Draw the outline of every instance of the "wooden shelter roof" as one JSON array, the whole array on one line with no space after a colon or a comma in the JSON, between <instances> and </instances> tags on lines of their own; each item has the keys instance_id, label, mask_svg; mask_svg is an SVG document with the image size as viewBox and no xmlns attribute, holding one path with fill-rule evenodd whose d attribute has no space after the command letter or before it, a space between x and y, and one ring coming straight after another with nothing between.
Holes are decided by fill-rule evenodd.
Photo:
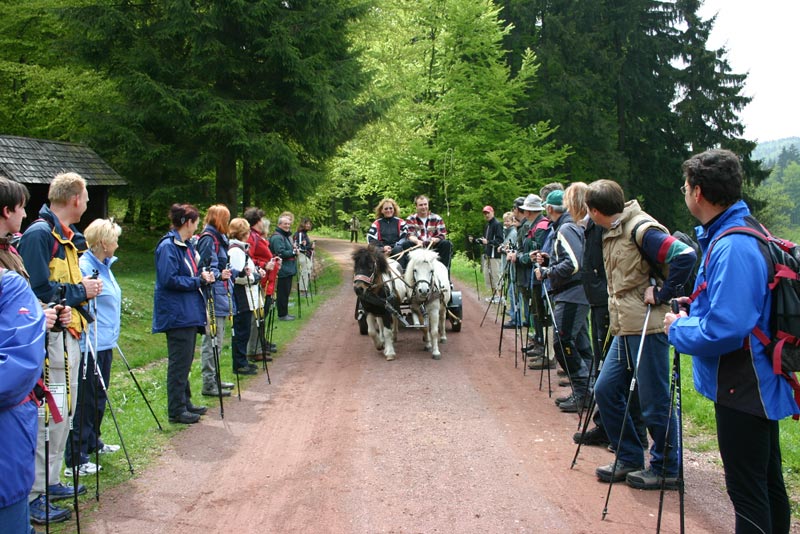
<instances>
[{"instance_id":1,"label":"wooden shelter roof","mask_svg":"<svg viewBox=\"0 0 800 534\"><path fill-rule=\"evenodd\" d=\"M76 172L84 178L89 186L117 186L126 185L126 181L89 147L80 144L20 137L0 135L0 173L12 180L26 184L49 184L55 175L64 172Z\"/></svg>"}]
</instances>

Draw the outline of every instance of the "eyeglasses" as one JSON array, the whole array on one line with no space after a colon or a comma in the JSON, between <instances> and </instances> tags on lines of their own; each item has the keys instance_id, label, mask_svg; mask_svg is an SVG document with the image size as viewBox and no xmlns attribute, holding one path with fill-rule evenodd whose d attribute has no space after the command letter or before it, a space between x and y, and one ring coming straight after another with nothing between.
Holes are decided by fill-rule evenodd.
<instances>
[{"instance_id":1,"label":"eyeglasses","mask_svg":"<svg viewBox=\"0 0 800 534\"><path fill-rule=\"evenodd\" d=\"M685 195L687 191L687 187L688 186L684 185L680 187L681 194Z\"/></svg>"},{"instance_id":2,"label":"eyeglasses","mask_svg":"<svg viewBox=\"0 0 800 534\"><path fill-rule=\"evenodd\" d=\"M383 209L382 207L383 211L387 211L392 210L393 212L394 208L391 206L385 206Z\"/></svg>"}]
</instances>

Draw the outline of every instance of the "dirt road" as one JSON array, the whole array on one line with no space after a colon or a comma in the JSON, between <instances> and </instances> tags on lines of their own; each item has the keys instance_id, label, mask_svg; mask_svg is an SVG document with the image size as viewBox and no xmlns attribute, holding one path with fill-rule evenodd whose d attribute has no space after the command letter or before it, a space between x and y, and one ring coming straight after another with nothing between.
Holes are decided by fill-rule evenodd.
<instances>
[{"instance_id":1,"label":"dirt road","mask_svg":"<svg viewBox=\"0 0 800 534\"><path fill-rule=\"evenodd\" d=\"M240 402L228 401L224 423L212 409L202 422L177 436L158 462L134 480L103 495L99 510L82 530L97 533L517 533L546 532L584 533L655 532L659 493L634 490L623 484L613 486L606 520L601 520L608 485L597 482L593 469L614 459L611 453L598 447L583 447L577 466L570 470L577 417L559 412L545 390L539 391L539 374L514 368L513 338L507 337L503 354L498 358L499 329L492 319L482 328L478 327L485 305L470 288L463 287L465 324L461 333L449 333L441 361L435 361L423 350L418 331L401 330L397 360L387 363L366 336L360 336L352 315L354 296L350 282L350 243L321 239L316 242L345 266L340 288L293 343L282 348L280 357L271 367L272 385L254 380ZM719 470L699 456L687 455L686 532L732 532L733 516ZM668 492L662 532L678 532L677 493ZM553 397L566 393L557 387Z\"/></svg>"}]
</instances>

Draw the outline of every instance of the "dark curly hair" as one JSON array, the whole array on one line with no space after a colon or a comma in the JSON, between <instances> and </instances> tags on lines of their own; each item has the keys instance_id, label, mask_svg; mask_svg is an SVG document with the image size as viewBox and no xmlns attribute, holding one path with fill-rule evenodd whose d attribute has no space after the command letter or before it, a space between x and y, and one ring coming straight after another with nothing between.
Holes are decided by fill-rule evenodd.
<instances>
[{"instance_id":1,"label":"dark curly hair","mask_svg":"<svg viewBox=\"0 0 800 534\"><path fill-rule=\"evenodd\" d=\"M700 187L703 195L712 204L720 206L728 206L742 198L742 169L738 156L729 150L719 149L712 149L695 155L684 162L681 169L690 187Z\"/></svg>"}]
</instances>

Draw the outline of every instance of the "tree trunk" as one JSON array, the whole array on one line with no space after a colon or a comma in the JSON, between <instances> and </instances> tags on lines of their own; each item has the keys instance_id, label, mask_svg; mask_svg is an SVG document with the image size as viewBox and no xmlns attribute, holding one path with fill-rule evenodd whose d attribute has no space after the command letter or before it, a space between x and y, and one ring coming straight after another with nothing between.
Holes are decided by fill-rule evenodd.
<instances>
[{"instance_id":1,"label":"tree trunk","mask_svg":"<svg viewBox=\"0 0 800 534\"><path fill-rule=\"evenodd\" d=\"M135 223L136 201L132 194L128 197L127 204L127 208L123 223L127 225L131 225Z\"/></svg>"},{"instance_id":2,"label":"tree trunk","mask_svg":"<svg viewBox=\"0 0 800 534\"><path fill-rule=\"evenodd\" d=\"M242 165L242 204L243 210L252 205L251 198L253 187L253 168L248 158L244 158Z\"/></svg>"},{"instance_id":3,"label":"tree trunk","mask_svg":"<svg viewBox=\"0 0 800 534\"><path fill-rule=\"evenodd\" d=\"M224 148L217 166L216 187L216 202L221 203L226 205L232 214L238 214L239 212L237 200L238 196L238 184L236 172L236 158L232 148Z\"/></svg>"}]
</instances>

